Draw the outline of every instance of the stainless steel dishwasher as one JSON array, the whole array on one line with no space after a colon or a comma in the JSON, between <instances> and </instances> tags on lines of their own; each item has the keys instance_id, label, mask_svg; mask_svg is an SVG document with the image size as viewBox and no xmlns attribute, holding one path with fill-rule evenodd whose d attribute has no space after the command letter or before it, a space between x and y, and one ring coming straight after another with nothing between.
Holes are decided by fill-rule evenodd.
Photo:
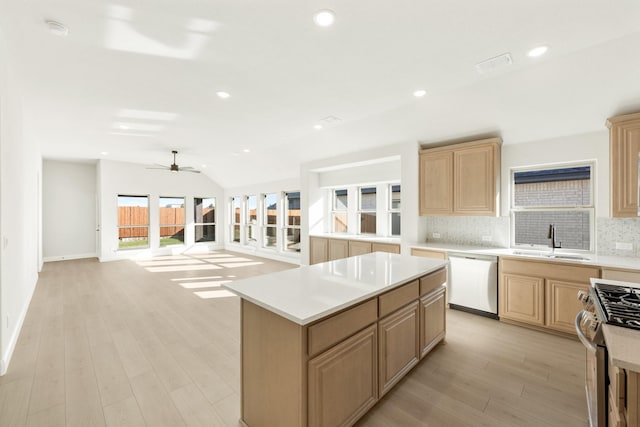
<instances>
[{"instance_id":1,"label":"stainless steel dishwasher","mask_svg":"<svg viewBox=\"0 0 640 427\"><path fill-rule=\"evenodd\" d=\"M448 300L450 308L462 310L497 319L498 315L498 301L497 290L498 286L497 257L494 256L449 252L450 268L448 286Z\"/></svg>"}]
</instances>

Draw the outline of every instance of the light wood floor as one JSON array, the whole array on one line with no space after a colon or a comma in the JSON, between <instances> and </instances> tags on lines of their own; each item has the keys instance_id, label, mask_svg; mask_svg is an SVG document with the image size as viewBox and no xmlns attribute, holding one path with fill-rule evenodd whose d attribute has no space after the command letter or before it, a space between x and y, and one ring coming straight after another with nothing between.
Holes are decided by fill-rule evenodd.
<instances>
[{"instance_id":1,"label":"light wood floor","mask_svg":"<svg viewBox=\"0 0 640 427\"><path fill-rule=\"evenodd\" d=\"M222 251L203 255L159 257L146 261L122 261L99 264L95 259L47 263L42 272L7 375L0 377L0 426L238 426L239 411L239 300L220 288L220 282L286 269L293 265ZM521 328L455 311L449 311L446 343L438 347L359 422L357 426L587 426L584 392L584 350L579 342Z\"/></svg>"}]
</instances>

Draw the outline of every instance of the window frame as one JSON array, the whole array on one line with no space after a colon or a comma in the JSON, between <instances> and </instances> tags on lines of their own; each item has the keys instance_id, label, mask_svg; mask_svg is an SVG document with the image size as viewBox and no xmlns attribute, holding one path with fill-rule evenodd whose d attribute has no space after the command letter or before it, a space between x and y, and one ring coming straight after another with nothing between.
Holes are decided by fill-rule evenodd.
<instances>
[{"instance_id":1,"label":"window frame","mask_svg":"<svg viewBox=\"0 0 640 427\"><path fill-rule=\"evenodd\" d=\"M332 205L331 216L331 233L344 234L348 233L349 229L348 222L348 215L349 208L348 204L349 192L349 188L343 187L331 189L331 201ZM345 208L338 208L337 200L337 192L345 190L347 199L347 203ZM337 231L335 226L336 222L336 216L339 214L344 214L346 222L344 231Z\"/></svg>"},{"instance_id":2,"label":"window frame","mask_svg":"<svg viewBox=\"0 0 640 427\"><path fill-rule=\"evenodd\" d=\"M596 174L596 160L584 160L582 161L554 163L538 165L518 167L512 167L510 170L510 212L510 247L518 249L551 250L551 245L527 244L516 244L515 240L516 230L516 219L515 217L517 212L587 212L589 215L589 249L563 248L558 248L554 250L561 252L566 251L584 253L593 253L595 250L595 242L596 238L595 221L596 214L595 209L596 203L595 196ZM589 205L583 205L567 206L559 205L550 206L546 205L524 207L515 205L515 194L516 190L515 177L516 173L531 171L572 168L575 167L590 167L589 188Z\"/></svg>"},{"instance_id":3,"label":"window frame","mask_svg":"<svg viewBox=\"0 0 640 427\"><path fill-rule=\"evenodd\" d=\"M116 199L116 208L118 212L117 217L117 227L118 251L127 251L145 249L150 249L150 195L117 194ZM147 218L146 225L135 225L121 226L119 223L119 208L121 207L119 203L119 197L128 197L145 198L147 202ZM123 229L135 229L133 228L139 229L146 228L147 242L146 246L141 246L126 248L120 248L120 230Z\"/></svg>"},{"instance_id":4,"label":"window frame","mask_svg":"<svg viewBox=\"0 0 640 427\"><path fill-rule=\"evenodd\" d=\"M242 206L242 196L231 196L229 199L230 222L229 220L230 227L229 242L233 243L242 244L242 215L243 211ZM235 204L236 199L238 202L238 216L236 220ZM238 233L238 240L235 240L235 233L237 227Z\"/></svg>"},{"instance_id":5,"label":"window frame","mask_svg":"<svg viewBox=\"0 0 640 427\"><path fill-rule=\"evenodd\" d=\"M297 209L300 213L299 219L300 224L296 225L290 225L288 219L289 221L289 194L298 194L298 200L301 200L301 191L285 191L282 196L283 202L283 210L282 208L283 216L283 237L282 252L300 253L300 247L297 249L290 249L287 247L288 237L289 236L288 231L291 230L298 230L298 236L300 239L301 227L301 212L302 208L301 201L298 209Z\"/></svg>"},{"instance_id":6,"label":"window frame","mask_svg":"<svg viewBox=\"0 0 640 427\"><path fill-rule=\"evenodd\" d=\"M259 220L260 216L258 212L258 196L255 194L244 195L244 222L242 228L243 230L242 235L244 238L243 244L247 246L258 246L258 236L257 238L259 227ZM251 223L251 216L249 202L251 198L255 198L255 223ZM250 239L250 233L254 236Z\"/></svg>"},{"instance_id":7,"label":"window frame","mask_svg":"<svg viewBox=\"0 0 640 427\"><path fill-rule=\"evenodd\" d=\"M364 185L357 187L358 202L357 205L358 229L357 234L362 235L377 235L377 213L378 205L377 201L378 191L378 185ZM362 205L363 197L362 199L363 194L361 190L373 188L375 191L375 205L374 209L363 209ZM374 222L375 226L375 230L373 233L367 232L362 232L363 214L372 214L376 222Z\"/></svg>"},{"instance_id":8,"label":"window frame","mask_svg":"<svg viewBox=\"0 0 640 427\"><path fill-rule=\"evenodd\" d=\"M158 221L159 243L159 248L180 246L186 244L185 240L186 240L185 232L186 230L186 196L179 197L169 196L158 196ZM182 199L182 208L183 212L182 215L184 219L184 223L172 223L170 224L161 222L161 218L160 211L163 207L161 201L163 199ZM183 234L182 243L170 244L162 244L162 235L161 231L163 227L178 227L182 225L182 232Z\"/></svg>"},{"instance_id":9,"label":"window frame","mask_svg":"<svg viewBox=\"0 0 640 427\"><path fill-rule=\"evenodd\" d=\"M218 208L217 207L217 201L216 197L193 197L193 204L194 226L194 244L201 244L214 243L217 241L216 224ZM198 200L213 200L213 207L214 211L213 218L213 222L197 222L196 201ZM197 226L210 226L211 224L214 228L213 229L213 240L198 241L197 236ZM203 211L205 208L203 205ZM204 214L202 216L204 219Z\"/></svg>"},{"instance_id":10,"label":"window frame","mask_svg":"<svg viewBox=\"0 0 640 427\"><path fill-rule=\"evenodd\" d=\"M401 216L402 194L402 187L400 183L390 183L387 185L388 195L387 199L388 203L387 211L388 209L388 237L400 237L402 232L401 227ZM399 200L400 207L396 208L393 207L393 187L396 186L400 187L400 202ZM397 213L400 224L400 234L393 234L393 215Z\"/></svg>"},{"instance_id":11,"label":"window frame","mask_svg":"<svg viewBox=\"0 0 640 427\"><path fill-rule=\"evenodd\" d=\"M262 229L262 248L269 250L277 250L279 246L278 230L279 205L279 195L276 191L275 193L263 193L261 199L262 212L260 224L260 228ZM275 195L276 212L275 216L276 220L276 224L268 224L268 212L267 197L271 195ZM276 239L274 245L267 245L268 239L267 232L271 227L273 230L273 235Z\"/></svg>"}]
</instances>

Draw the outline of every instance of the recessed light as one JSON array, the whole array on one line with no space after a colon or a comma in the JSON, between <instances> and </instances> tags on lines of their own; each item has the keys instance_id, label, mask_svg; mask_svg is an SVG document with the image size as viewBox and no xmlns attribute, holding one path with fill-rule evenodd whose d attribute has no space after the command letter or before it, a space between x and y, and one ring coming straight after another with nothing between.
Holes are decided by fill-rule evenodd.
<instances>
[{"instance_id":1,"label":"recessed light","mask_svg":"<svg viewBox=\"0 0 640 427\"><path fill-rule=\"evenodd\" d=\"M413 95L416 97L422 97L426 95L426 90L421 89L413 92Z\"/></svg>"},{"instance_id":2,"label":"recessed light","mask_svg":"<svg viewBox=\"0 0 640 427\"><path fill-rule=\"evenodd\" d=\"M119 127L120 129L127 130L129 129L129 126L124 124L120 124Z\"/></svg>"},{"instance_id":3,"label":"recessed light","mask_svg":"<svg viewBox=\"0 0 640 427\"><path fill-rule=\"evenodd\" d=\"M242 150L244 153L249 153L250 151L250 149L246 148Z\"/></svg>"},{"instance_id":4,"label":"recessed light","mask_svg":"<svg viewBox=\"0 0 640 427\"><path fill-rule=\"evenodd\" d=\"M528 56L531 57L537 57L542 55L546 53L548 49L548 46L539 46L532 49L528 52Z\"/></svg>"},{"instance_id":5,"label":"recessed light","mask_svg":"<svg viewBox=\"0 0 640 427\"><path fill-rule=\"evenodd\" d=\"M201 168L205 168L208 166L206 164L202 164L201 167Z\"/></svg>"},{"instance_id":6,"label":"recessed light","mask_svg":"<svg viewBox=\"0 0 640 427\"><path fill-rule=\"evenodd\" d=\"M222 91L215 92L219 98L226 99L230 97L230 94L228 92Z\"/></svg>"},{"instance_id":7,"label":"recessed light","mask_svg":"<svg viewBox=\"0 0 640 427\"><path fill-rule=\"evenodd\" d=\"M106 151L102 151L100 154L104 156L108 155L109 153Z\"/></svg>"},{"instance_id":8,"label":"recessed light","mask_svg":"<svg viewBox=\"0 0 640 427\"><path fill-rule=\"evenodd\" d=\"M316 12L313 18L314 22L319 26L324 27L328 27L332 25L335 21L335 14L333 11L326 9Z\"/></svg>"},{"instance_id":9,"label":"recessed light","mask_svg":"<svg viewBox=\"0 0 640 427\"><path fill-rule=\"evenodd\" d=\"M313 129L319 130L323 129L323 126L319 124L315 124L313 127L315 128Z\"/></svg>"},{"instance_id":10,"label":"recessed light","mask_svg":"<svg viewBox=\"0 0 640 427\"><path fill-rule=\"evenodd\" d=\"M68 29L65 25L59 22L52 20L45 20L45 22L48 27L50 32L55 35L63 37L68 35L69 30Z\"/></svg>"}]
</instances>

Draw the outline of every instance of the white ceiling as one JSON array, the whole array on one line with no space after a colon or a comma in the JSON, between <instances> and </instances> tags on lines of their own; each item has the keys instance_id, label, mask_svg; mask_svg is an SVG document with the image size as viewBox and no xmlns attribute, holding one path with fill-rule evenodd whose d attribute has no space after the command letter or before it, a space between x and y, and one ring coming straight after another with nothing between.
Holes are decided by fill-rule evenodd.
<instances>
[{"instance_id":1,"label":"white ceiling","mask_svg":"<svg viewBox=\"0 0 640 427\"><path fill-rule=\"evenodd\" d=\"M607 117L640 109L640 2L636 0L446 0L343 1L333 0L170 0L114 2L91 0L0 0L0 25L11 51L13 66L22 78L26 121L46 158L85 159L104 158L142 163L171 163L171 149L179 150L178 164L198 167L225 188L297 176L300 163L384 145L410 141L432 142L483 134L500 134L506 144L601 130ZM482 76L475 71L475 63L510 51L513 65ZM311 17L314 11L326 8L336 11L337 21L332 28L315 27ZM43 20L52 18L70 27L68 37L52 36ZM525 55L530 48L543 44L550 46L548 54L534 59ZM342 120L317 131L312 126L329 115ZM414 89L425 88L429 95L419 99L412 96ZM218 89L231 93L227 100L216 97Z\"/></svg>"}]
</instances>

